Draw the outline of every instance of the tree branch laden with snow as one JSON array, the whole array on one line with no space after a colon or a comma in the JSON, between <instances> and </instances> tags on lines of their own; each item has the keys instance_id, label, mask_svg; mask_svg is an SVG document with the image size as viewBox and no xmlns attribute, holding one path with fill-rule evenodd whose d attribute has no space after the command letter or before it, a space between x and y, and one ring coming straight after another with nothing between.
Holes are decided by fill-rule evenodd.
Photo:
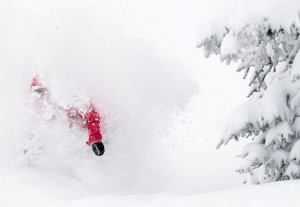
<instances>
[{"instance_id":1,"label":"tree branch laden with snow","mask_svg":"<svg viewBox=\"0 0 300 207\"><path fill-rule=\"evenodd\" d=\"M249 173L255 183L261 183L286 179L294 179L299 178L300 167L299 162L300 149L299 144L300 137L299 132L300 102L299 98L300 84L300 57L299 53L300 43L300 2L292 0L285 1L281 0L272 1L266 0L262 2L255 0L250 2L243 0L231 0L233 1L220 2L208 19L200 29L198 47L202 48L206 57L213 55L219 55L221 60L229 64L233 62L237 63L237 72L243 72L243 78L249 81L250 90L247 95L248 101L240 106L233 114L217 148L228 143L232 139L238 140L243 137L252 137L254 142L244 148L240 156L243 160L237 171L241 173Z\"/></svg>"}]
</instances>

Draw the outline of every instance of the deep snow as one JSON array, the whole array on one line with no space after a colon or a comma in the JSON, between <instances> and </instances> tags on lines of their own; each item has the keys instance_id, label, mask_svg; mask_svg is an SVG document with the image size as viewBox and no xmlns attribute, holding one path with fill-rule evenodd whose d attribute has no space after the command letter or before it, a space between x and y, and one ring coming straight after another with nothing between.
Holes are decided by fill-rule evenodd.
<instances>
[{"instance_id":1,"label":"deep snow","mask_svg":"<svg viewBox=\"0 0 300 207\"><path fill-rule=\"evenodd\" d=\"M0 39L2 47L0 77L0 112L2 116L0 123L0 153L1 206L16 206L22 204L33 206L47 205L52 206L80 206L84 204L114 206L168 205L177 206L198 205L206 202L208 206L215 201L215 193L190 196L179 195L217 190L241 185L241 180L234 171L238 161L232 158L240 152L241 143L216 151L215 148L227 119L232 112L243 100L247 89L246 85L234 71L225 68L217 59L205 60L200 50L196 50L195 32L200 19L208 12L214 1L141 1L137 0L125 1L120 0L112 1L37 1L1 1L0 11L1 21ZM94 156L85 144L85 131L70 131L63 117L52 123L40 123L30 102L29 84L35 72L41 73L46 79L56 101L66 104L74 94L83 97L91 97L100 109L105 120L103 126L106 154L100 158ZM46 146L42 152L37 149L32 150L38 154L29 158L22 155L22 150L28 146L28 135L33 133L36 138L31 141L35 144ZM229 199L220 196L220 200L229 203L232 194L240 190L233 190L226 193Z\"/></svg>"},{"instance_id":2,"label":"deep snow","mask_svg":"<svg viewBox=\"0 0 300 207\"><path fill-rule=\"evenodd\" d=\"M83 187L79 181L66 178L65 176L63 180L57 172L52 172L45 169L7 169L0 171L0 179L1 183L0 192L1 197L0 201L0 205L4 207L9 206L18 206L26 204L26 206L37 207L41 206L62 207L70 206L74 207L87 206L91 207L102 206L110 207L111 206L128 206L132 207L147 206L170 206L178 207L187 206L191 207L196 206L218 207L222 206L249 207L263 207L286 206L294 207L298 206L300 201L299 195L299 181L289 181L253 186L246 186L224 190L198 194L181 195L169 194L168 193L160 194L128 195L109 195L95 196L88 187Z\"/></svg>"}]
</instances>

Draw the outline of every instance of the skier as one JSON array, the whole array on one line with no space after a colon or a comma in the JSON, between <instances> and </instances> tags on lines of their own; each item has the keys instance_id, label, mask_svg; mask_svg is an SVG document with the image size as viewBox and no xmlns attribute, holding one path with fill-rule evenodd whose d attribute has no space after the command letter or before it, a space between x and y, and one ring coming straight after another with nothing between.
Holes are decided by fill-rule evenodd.
<instances>
[{"instance_id":1,"label":"skier","mask_svg":"<svg viewBox=\"0 0 300 207\"><path fill-rule=\"evenodd\" d=\"M88 134L88 140L86 144L91 147L95 155L99 156L103 155L105 151L104 146L102 140L102 135L100 130L100 126L101 118L97 110L93 104L89 103L87 107L83 110L81 110L77 107L73 106L69 107L66 109L62 107L56 105L53 101L49 96L49 92L47 88L39 81L38 77L34 77L31 84L31 92L36 94L38 97L49 105L50 105L64 111L66 114L70 123L70 128L75 124L82 127L87 128Z\"/></svg>"}]
</instances>

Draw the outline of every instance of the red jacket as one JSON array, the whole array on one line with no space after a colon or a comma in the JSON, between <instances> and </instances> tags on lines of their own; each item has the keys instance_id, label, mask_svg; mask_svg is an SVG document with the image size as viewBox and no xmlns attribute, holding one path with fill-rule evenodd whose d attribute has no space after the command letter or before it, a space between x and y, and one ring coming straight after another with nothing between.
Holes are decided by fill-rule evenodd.
<instances>
[{"instance_id":1,"label":"red jacket","mask_svg":"<svg viewBox=\"0 0 300 207\"><path fill-rule=\"evenodd\" d=\"M81 113L77 110L73 108L72 107L73 116L76 115L75 118L83 118L87 127L88 131L88 135L89 137L87 142L85 143L90 146L95 143L98 142L102 142L102 135L100 129L101 118L97 110L94 106L93 104L90 104L86 112L82 113ZM35 89L32 87L45 87L39 82L37 77L34 77L31 84L31 89ZM69 114L70 110L66 110L66 113L69 117ZM75 112L74 114L74 110L76 110Z\"/></svg>"},{"instance_id":2,"label":"red jacket","mask_svg":"<svg viewBox=\"0 0 300 207\"><path fill-rule=\"evenodd\" d=\"M86 144L90 146L95 143L98 142L102 142L102 135L100 129L101 118L96 108L91 104L88 110L84 115L84 118L86 122L86 125L88 129L89 138Z\"/></svg>"}]
</instances>

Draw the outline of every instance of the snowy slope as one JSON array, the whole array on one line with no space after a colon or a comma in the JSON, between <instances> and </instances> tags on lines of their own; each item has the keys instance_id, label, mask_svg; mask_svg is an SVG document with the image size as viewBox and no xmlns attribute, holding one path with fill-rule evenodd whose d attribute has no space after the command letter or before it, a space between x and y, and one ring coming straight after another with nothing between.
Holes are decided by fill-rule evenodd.
<instances>
[{"instance_id":1,"label":"snowy slope","mask_svg":"<svg viewBox=\"0 0 300 207\"><path fill-rule=\"evenodd\" d=\"M88 198L66 204L65 206L81 206L86 205L94 207L104 204L106 206L137 206L149 206L162 207L166 206L179 207L196 207L200 206L213 207L232 207L230 206L239 207L278 207L283 206L298 207L300 200L298 195L299 193L299 182L295 181L293 182L288 182L264 185L265 186L249 186L221 191L199 194L181 196L169 195L159 195L137 196L107 196L95 198Z\"/></svg>"},{"instance_id":2,"label":"snowy slope","mask_svg":"<svg viewBox=\"0 0 300 207\"><path fill-rule=\"evenodd\" d=\"M300 193L299 186L299 181L280 182L255 186L250 186L246 185L242 187L229 189L220 191L215 191L207 193L183 195L162 193L158 194L126 195L95 195L85 186L76 179L68 178L68 176L46 170L36 169L5 169L0 170L0 196L1 194L0 205L6 207L20 206L26 203L26 206L37 207L42 206L61 207L69 206L75 207L88 206L90 207L103 206L109 207L114 206L133 207L148 206L163 207L167 206L178 207L192 207L196 206L217 207L232 207L274 207L285 206L294 207L299 206L300 199L298 195Z\"/></svg>"}]
</instances>

